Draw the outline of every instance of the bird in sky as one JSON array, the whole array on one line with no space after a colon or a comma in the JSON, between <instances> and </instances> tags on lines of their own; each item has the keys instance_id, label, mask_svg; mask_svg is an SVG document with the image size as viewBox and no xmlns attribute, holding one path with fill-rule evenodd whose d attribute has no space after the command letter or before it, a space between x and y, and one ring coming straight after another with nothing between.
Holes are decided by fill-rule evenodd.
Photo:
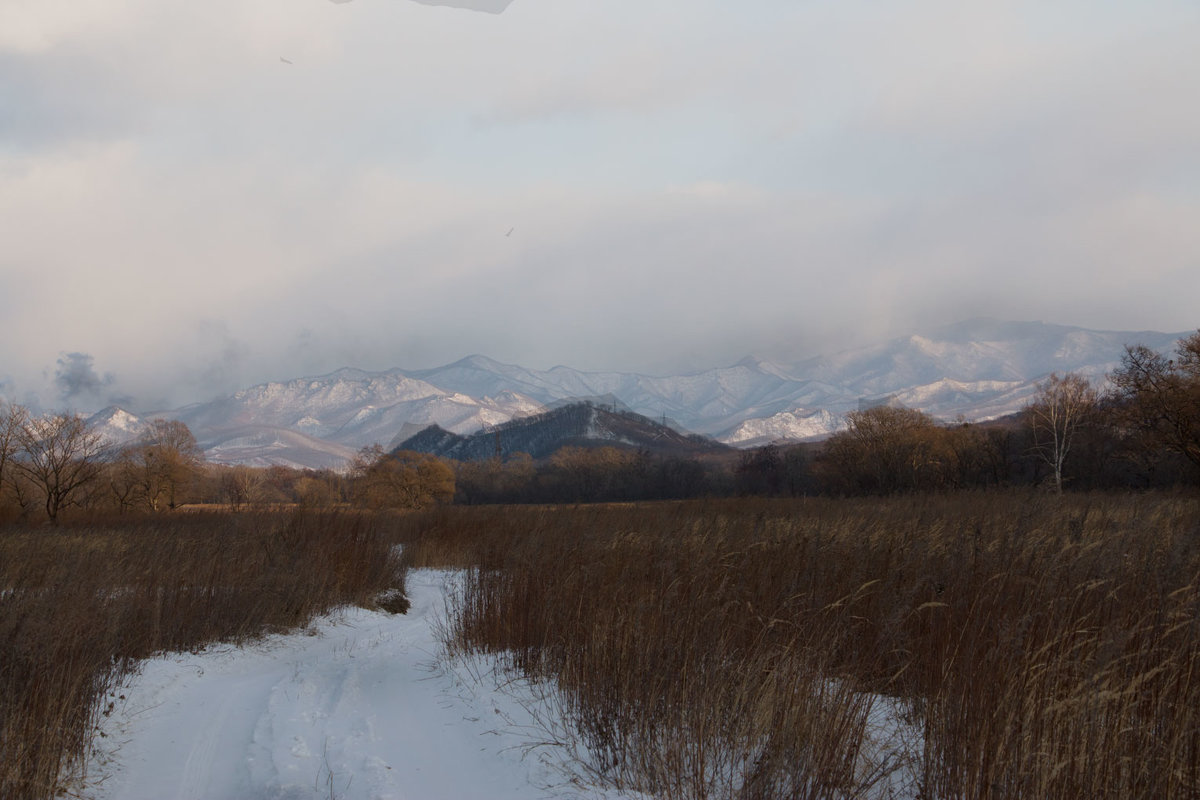
<instances>
[{"instance_id":1,"label":"bird in sky","mask_svg":"<svg viewBox=\"0 0 1200 800\"><path fill-rule=\"evenodd\" d=\"M510 237L513 232L516 229L511 227L505 235L506 237Z\"/></svg>"},{"instance_id":2,"label":"bird in sky","mask_svg":"<svg viewBox=\"0 0 1200 800\"><path fill-rule=\"evenodd\" d=\"M294 63L293 62L284 57L280 56L280 60L282 63L289 64L289 65Z\"/></svg>"}]
</instances>

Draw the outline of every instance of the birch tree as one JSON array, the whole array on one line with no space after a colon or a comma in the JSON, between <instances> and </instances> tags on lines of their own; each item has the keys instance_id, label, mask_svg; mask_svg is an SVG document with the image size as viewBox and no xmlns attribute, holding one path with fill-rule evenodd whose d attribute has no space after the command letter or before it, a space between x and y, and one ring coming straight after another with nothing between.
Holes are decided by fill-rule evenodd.
<instances>
[{"instance_id":1,"label":"birch tree","mask_svg":"<svg viewBox=\"0 0 1200 800\"><path fill-rule=\"evenodd\" d=\"M1054 374L1038 385L1038 394L1026 411L1033 436L1035 454L1051 468L1056 492L1062 494L1064 465L1078 431L1093 421L1098 403L1098 393L1088 380L1078 373L1068 373L1062 376Z\"/></svg>"}]
</instances>

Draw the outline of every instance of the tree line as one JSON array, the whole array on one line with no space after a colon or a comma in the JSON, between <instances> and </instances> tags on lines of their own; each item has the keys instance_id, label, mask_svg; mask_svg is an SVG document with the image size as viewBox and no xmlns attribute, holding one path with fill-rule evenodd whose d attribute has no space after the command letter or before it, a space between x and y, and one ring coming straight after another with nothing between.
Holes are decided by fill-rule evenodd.
<instances>
[{"instance_id":1,"label":"tree line","mask_svg":"<svg viewBox=\"0 0 1200 800\"><path fill-rule=\"evenodd\" d=\"M1098 387L1078 373L1053 374L1040 383L1026 409L1013 417L988 423L942 422L918 410L886 405L847 413L845 429L822 442L797 445L770 444L727 458L670 458L608 447L567 448L538 463L522 457L456 464L458 503L614 501L743 495L772 496L888 494L1008 486L1044 486L1054 491L1157 488L1200 484L1200 331L1182 340L1171 357L1137 344L1127 347L1118 368Z\"/></svg>"},{"instance_id":2,"label":"tree line","mask_svg":"<svg viewBox=\"0 0 1200 800\"><path fill-rule=\"evenodd\" d=\"M18 404L0 404L0 519L29 519L39 515L53 523L72 509L167 510L192 501L204 475L204 456L191 432L183 422L159 419L150 422L135 442L116 449L77 414L59 413L36 415Z\"/></svg>"},{"instance_id":3,"label":"tree line","mask_svg":"<svg viewBox=\"0 0 1200 800\"><path fill-rule=\"evenodd\" d=\"M829 438L813 461L812 481L820 492L885 494L911 490L941 490L968 487L1011 485L1041 485L1060 493L1067 489L1157 488L1200 484L1200 331L1180 341L1172 358L1140 345L1127 347L1116 370L1098 387L1079 373L1053 374L1038 385L1036 394L1018 417L990 424L942 424L917 410L883 407L847 414L848 429Z\"/></svg>"},{"instance_id":4,"label":"tree line","mask_svg":"<svg viewBox=\"0 0 1200 800\"><path fill-rule=\"evenodd\" d=\"M55 524L67 513L155 513L173 511L185 506L218 506L234 510L289 505L316 507L420 508L454 498L454 473L445 463L424 454L387 454L378 446L363 449L347 471L299 469L283 466L258 467L207 463L203 452L187 425L179 420L152 419L132 442L119 446L105 441L80 415L66 413L34 414L21 405L0 403L0 521L43 519Z\"/></svg>"},{"instance_id":5,"label":"tree line","mask_svg":"<svg viewBox=\"0 0 1200 800\"><path fill-rule=\"evenodd\" d=\"M883 406L847 413L847 428L823 442L788 446L771 444L732 456L673 457L610 447L567 447L537 462L525 453L483 461L454 462L415 452L386 452L378 445L362 449L344 471L208 464L189 427L177 420L153 419L133 442L116 448L75 414L34 415L21 405L0 403L0 520L43 518L53 523L71 510L164 512L192 504L218 504L233 509L282 504L383 509L418 509L442 503L575 503L746 495L773 496L881 494L1007 486L1045 486L1057 492L1072 489L1152 488L1200 484L1200 333L1182 339L1171 357L1137 344L1126 348L1118 368L1098 387L1076 373L1048 376L1021 415L992 423L943 423L915 409Z\"/></svg>"}]
</instances>

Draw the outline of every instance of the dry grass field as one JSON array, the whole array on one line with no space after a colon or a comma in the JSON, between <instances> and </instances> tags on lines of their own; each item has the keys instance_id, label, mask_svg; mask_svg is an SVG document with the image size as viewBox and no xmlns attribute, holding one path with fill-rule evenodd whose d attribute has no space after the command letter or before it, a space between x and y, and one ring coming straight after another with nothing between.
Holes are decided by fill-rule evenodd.
<instances>
[{"instance_id":1,"label":"dry grass field","mask_svg":"<svg viewBox=\"0 0 1200 800\"><path fill-rule=\"evenodd\" d=\"M534 679L552 680L595 768L612 782L667 798L832 798L900 796L930 798L1187 798L1200 796L1200 500L1184 496L961 493L864 500L722 501L610 506L450 508L404 518L400 522L408 565L466 567L469 577L452 610L447 644L454 650L495 653ZM900 737L880 741L879 721Z\"/></svg>"},{"instance_id":2,"label":"dry grass field","mask_svg":"<svg viewBox=\"0 0 1200 800\"><path fill-rule=\"evenodd\" d=\"M379 592L402 584L405 566L459 567L466 571L444 634L451 652L488 653L554 690L593 772L613 784L667 798L1186 798L1200 793L1200 499L1179 495L1066 495L983 492L852 500L725 500L553 507L450 507L406 515L315 512L169 515L0 531L0 797L51 798L61 791L86 754L108 690L143 656L294 627L339 603L370 603ZM404 544L402 564L391 545Z\"/></svg>"},{"instance_id":3,"label":"dry grass field","mask_svg":"<svg viewBox=\"0 0 1200 800\"><path fill-rule=\"evenodd\" d=\"M139 659L157 652L195 649L213 641L241 642L271 630L292 628L341 603L368 603L381 591L403 585L403 573L380 518L364 514L275 513L159 515L48 527L0 529L0 797L30 800L55 797L84 761L107 693Z\"/></svg>"}]
</instances>

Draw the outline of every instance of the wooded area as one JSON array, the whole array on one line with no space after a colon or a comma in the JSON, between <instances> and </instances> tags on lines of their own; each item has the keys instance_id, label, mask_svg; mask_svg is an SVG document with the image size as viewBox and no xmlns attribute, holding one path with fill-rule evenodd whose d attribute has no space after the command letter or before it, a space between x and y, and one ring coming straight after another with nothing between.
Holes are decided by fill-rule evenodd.
<instances>
[{"instance_id":1,"label":"wooded area","mask_svg":"<svg viewBox=\"0 0 1200 800\"><path fill-rule=\"evenodd\" d=\"M1137 345L1127 347L1119 367L1098 387L1079 374L1049 375L1022 414L985 423L942 422L918 410L885 405L848 413L846 429L819 443L767 445L743 452L671 455L609 445L564 447L539 461L520 451L503 458L458 462L413 452L387 452L378 445L363 449L344 472L208 464L191 431L180 421L155 419L134 442L118 447L108 445L79 416L62 413L35 415L19 404L0 405L0 518L57 522L63 513L156 512L192 505L221 505L234 510L283 505L324 508L419 509L442 503L568 503L736 496L866 495L1039 485L1055 491L1159 488L1200 485L1200 331L1182 340L1171 358Z\"/></svg>"}]
</instances>

